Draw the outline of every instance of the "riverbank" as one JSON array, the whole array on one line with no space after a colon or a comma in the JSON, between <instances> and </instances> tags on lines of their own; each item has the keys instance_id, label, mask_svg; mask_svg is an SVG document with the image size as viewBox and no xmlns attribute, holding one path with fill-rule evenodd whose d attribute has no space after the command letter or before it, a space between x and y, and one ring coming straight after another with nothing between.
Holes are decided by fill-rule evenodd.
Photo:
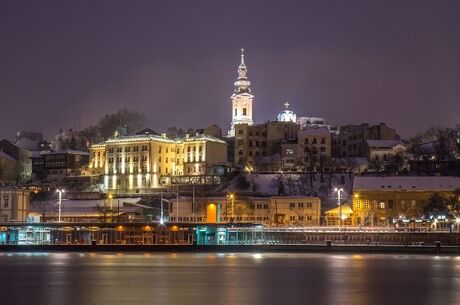
<instances>
[{"instance_id":1,"label":"riverbank","mask_svg":"<svg viewBox=\"0 0 460 305\"><path fill-rule=\"evenodd\" d=\"M460 246L444 246L440 245L430 246L374 245L298 245L227 245L223 246L211 245L203 246L205 245L4 245L0 246L0 252L99 252L198 252L245 252L260 253L269 252L273 253L280 252L322 252L326 253L331 252L354 253L391 253L424 254L460 254Z\"/></svg>"}]
</instances>

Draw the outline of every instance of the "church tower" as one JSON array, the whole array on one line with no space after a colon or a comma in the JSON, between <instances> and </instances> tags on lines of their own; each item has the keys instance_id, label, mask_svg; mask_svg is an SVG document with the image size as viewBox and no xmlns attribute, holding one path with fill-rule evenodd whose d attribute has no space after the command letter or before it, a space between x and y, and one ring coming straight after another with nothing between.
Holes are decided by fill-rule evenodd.
<instances>
[{"instance_id":1,"label":"church tower","mask_svg":"<svg viewBox=\"0 0 460 305\"><path fill-rule=\"evenodd\" d=\"M241 60L240 64L238 68L238 78L234 85L234 92L231 97L232 103L232 118L231 127L228 133L228 136L231 137L235 136L235 125L240 124L244 124L253 125L252 112L253 111L252 102L254 97L251 93L250 84L251 84L247 77L247 68L245 64L244 57L244 50L242 47L241 52Z\"/></svg>"}]
</instances>

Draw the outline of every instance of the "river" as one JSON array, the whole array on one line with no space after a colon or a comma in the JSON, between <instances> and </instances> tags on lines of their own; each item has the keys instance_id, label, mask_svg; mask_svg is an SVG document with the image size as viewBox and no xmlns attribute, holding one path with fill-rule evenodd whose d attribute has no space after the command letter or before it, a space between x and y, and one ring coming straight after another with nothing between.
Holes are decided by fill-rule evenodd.
<instances>
[{"instance_id":1,"label":"river","mask_svg":"<svg viewBox=\"0 0 460 305\"><path fill-rule=\"evenodd\" d=\"M348 254L278 254L168 253L0 253L0 305L61 305L72 304L81 305L102 304L121 305L146 304L177 305L264 304L268 305L303 304L321 305L326 304L385 305L402 304L406 305L417 304L460 304L460 256Z\"/></svg>"}]
</instances>

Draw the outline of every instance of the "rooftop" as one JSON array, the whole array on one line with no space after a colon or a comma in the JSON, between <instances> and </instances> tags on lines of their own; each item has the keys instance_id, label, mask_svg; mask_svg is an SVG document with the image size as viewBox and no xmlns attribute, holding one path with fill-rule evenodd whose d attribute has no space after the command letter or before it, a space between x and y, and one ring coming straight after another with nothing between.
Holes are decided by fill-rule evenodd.
<instances>
[{"instance_id":1,"label":"rooftop","mask_svg":"<svg viewBox=\"0 0 460 305\"><path fill-rule=\"evenodd\" d=\"M399 140L367 140L367 144L369 147L376 148L391 148L399 144L402 145L404 144Z\"/></svg>"},{"instance_id":2,"label":"rooftop","mask_svg":"<svg viewBox=\"0 0 460 305\"><path fill-rule=\"evenodd\" d=\"M452 191L460 187L460 177L436 176L420 176L376 177L364 177L355 177L353 184L353 191L368 190L386 190L409 191L433 190L438 191Z\"/></svg>"}]
</instances>

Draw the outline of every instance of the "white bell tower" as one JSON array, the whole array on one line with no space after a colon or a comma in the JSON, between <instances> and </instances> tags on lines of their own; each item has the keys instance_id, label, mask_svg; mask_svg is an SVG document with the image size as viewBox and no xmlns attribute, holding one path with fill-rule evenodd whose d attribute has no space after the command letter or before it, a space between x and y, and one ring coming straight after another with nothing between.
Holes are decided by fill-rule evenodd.
<instances>
[{"instance_id":1,"label":"white bell tower","mask_svg":"<svg viewBox=\"0 0 460 305\"><path fill-rule=\"evenodd\" d=\"M244 50L242 47L241 52L241 60L240 64L238 68L238 80L234 84L234 92L231 97L232 103L232 118L231 127L228 133L228 136L231 137L235 136L235 125L240 124L244 124L253 125L252 113L253 109L252 102L254 97L251 93L250 84L251 84L247 77L247 69L244 60Z\"/></svg>"}]
</instances>

